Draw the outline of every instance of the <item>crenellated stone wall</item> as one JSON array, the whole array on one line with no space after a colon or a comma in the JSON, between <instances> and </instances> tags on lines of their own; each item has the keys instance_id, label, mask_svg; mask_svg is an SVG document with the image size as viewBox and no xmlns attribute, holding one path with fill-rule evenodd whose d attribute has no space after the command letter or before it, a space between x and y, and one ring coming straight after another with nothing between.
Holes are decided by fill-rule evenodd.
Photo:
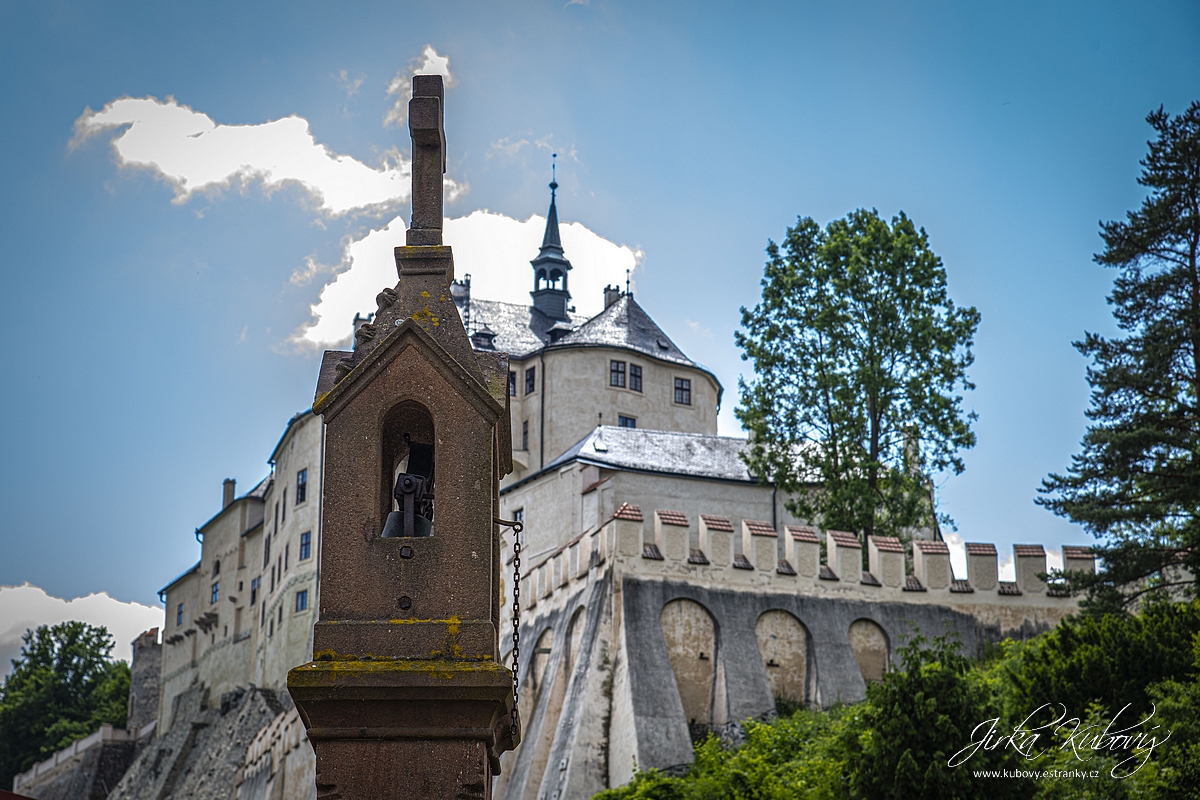
<instances>
[{"instance_id":1,"label":"crenellated stone wall","mask_svg":"<svg viewBox=\"0 0 1200 800\"><path fill-rule=\"evenodd\" d=\"M693 519L677 511L656 509L650 516L637 506L623 502L603 524L532 560L522 579L521 713L526 725L524 745L505 756L494 795L502 798L581 797L627 781L636 767L682 772L692 760L692 742L712 731L731 744L740 741L742 720L773 716L778 701L823 707L863 699L867 684L890 670L895 651L917 631L929 637L951 632L970 654L1003 637L1024 638L1048 629L1077 609L1076 600L1053 591L1036 574L1046 571L1045 550L1036 544L1014 546L1017 581L999 582L996 547L973 543L967 546L969 575L954 576L948 547L941 541L915 541L909 572L904 544L888 537L868 538L868 570L862 570L862 546L854 535L788 524L777 530L765 521L743 518L737 529L724 515L704 513ZM1073 570L1094 568L1087 548L1063 548ZM643 535L653 525L653 540Z\"/></svg>"}]
</instances>

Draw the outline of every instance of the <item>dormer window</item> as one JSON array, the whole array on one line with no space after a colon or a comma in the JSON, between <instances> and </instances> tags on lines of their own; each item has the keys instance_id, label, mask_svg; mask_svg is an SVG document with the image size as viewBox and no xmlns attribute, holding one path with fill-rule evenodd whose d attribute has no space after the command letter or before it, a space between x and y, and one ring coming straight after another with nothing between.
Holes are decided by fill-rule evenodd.
<instances>
[{"instance_id":1,"label":"dormer window","mask_svg":"<svg viewBox=\"0 0 1200 800\"><path fill-rule=\"evenodd\" d=\"M626 364L624 361L610 360L610 386L614 387L623 388L626 386Z\"/></svg>"}]
</instances>

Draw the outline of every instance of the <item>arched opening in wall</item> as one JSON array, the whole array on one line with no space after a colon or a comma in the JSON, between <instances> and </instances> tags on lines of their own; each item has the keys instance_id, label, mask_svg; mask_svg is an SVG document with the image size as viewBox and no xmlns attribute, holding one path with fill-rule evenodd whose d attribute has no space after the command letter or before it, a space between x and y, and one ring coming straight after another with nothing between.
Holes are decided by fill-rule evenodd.
<instances>
[{"instance_id":1,"label":"arched opening in wall","mask_svg":"<svg viewBox=\"0 0 1200 800\"><path fill-rule=\"evenodd\" d=\"M707 610L700 604L688 599L678 599L666 603L660 615L660 621L677 688L693 741L700 741L710 732L712 723L717 641L715 622Z\"/></svg>"},{"instance_id":2,"label":"arched opening in wall","mask_svg":"<svg viewBox=\"0 0 1200 800\"><path fill-rule=\"evenodd\" d=\"M851 624L849 630L849 642L865 683L882 680L889 663L889 642L885 631L874 621L867 619L858 619Z\"/></svg>"},{"instance_id":3,"label":"arched opening in wall","mask_svg":"<svg viewBox=\"0 0 1200 800\"><path fill-rule=\"evenodd\" d=\"M568 677L573 674L578 659L584 624L583 613L585 607L579 607L574 613L568 626L565 670L564 674Z\"/></svg>"},{"instance_id":4,"label":"arched opening in wall","mask_svg":"<svg viewBox=\"0 0 1200 800\"><path fill-rule=\"evenodd\" d=\"M545 269L540 269L536 271L535 280L535 290L541 290L547 287L547 274Z\"/></svg>"},{"instance_id":5,"label":"arched opening in wall","mask_svg":"<svg viewBox=\"0 0 1200 800\"><path fill-rule=\"evenodd\" d=\"M433 536L435 487L434 427L431 415L425 407L413 401L405 401L394 406L384 415L381 432L380 518L385 520L383 536L387 538L405 536Z\"/></svg>"},{"instance_id":6,"label":"arched opening in wall","mask_svg":"<svg viewBox=\"0 0 1200 800\"><path fill-rule=\"evenodd\" d=\"M810 700L808 689L808 631L798 619L788 612L776 609L763 612L756 624L756 638L777 710L782 715L789 714L797 708L806 705Z\"/></svg>"},{"instance_id":7,"label":"arched opening in wall","mask_svg":"<svg viewBox=\"0 0 1200 800\"><path fill-rule=\"evenodd\" d=\"M564 669L555 670L555 662L553 662L555 634L553 629L547 629L539 638L533 652L530 673L531 684L526 693L532 696L528 716L521 717L528 723L539 710L542 717L533 740L524 746L533 746L534 751L527 774L523 796L527 800L538 800L540 787L561 713L569 673ZM558 662L566 662L565 654ZM568 632L567 644L571 637Z\"/></svg>"}]
</instances>

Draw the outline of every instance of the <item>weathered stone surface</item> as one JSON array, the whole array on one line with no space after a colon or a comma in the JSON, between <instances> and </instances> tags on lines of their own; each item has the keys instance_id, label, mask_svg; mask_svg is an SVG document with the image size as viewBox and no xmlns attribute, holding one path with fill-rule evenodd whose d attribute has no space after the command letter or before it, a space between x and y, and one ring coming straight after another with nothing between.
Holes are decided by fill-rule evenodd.
<instances>
[{"instance_id":1,"label":"weathered stone surface","mask_svg":"<svg viewBox=\"0 0 1200 800\"><path fill-rule=\"evenodd\" d=\"M251 687L238 689L218 698L210 698L204 688L196 687L176 697L169 731L155 738L139 755L109 796L109 800L229 800L239 781L239 773L244 765L247 747L261 729L292 704L286 694ZM270 800L264 797L244 800Z\"/></svg>"}]
</instances>

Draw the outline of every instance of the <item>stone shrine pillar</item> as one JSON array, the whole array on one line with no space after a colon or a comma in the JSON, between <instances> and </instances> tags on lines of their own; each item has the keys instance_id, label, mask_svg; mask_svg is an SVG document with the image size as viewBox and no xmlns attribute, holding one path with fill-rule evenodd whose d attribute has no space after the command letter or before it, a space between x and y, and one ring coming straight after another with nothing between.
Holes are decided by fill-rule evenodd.
<instances>
[{"instance_id":1,"label":"stone shrine pillar","mask_svg":"<svg viewBox=\"0 0 1200 800\"><path fill-rule=\"evenodd\" d=\"M312 411L324 415L326 437L318 618L314 633L314 661L289 671L288 686L316 753L317 796L323 800L383 800L387 798L491 798L492 777L499 773L499 755L519 744L511 672L499 663L500 579L499 480L512 469L506 353L474 353L450 293L454 272L451 248L442 245L442 179L445 161L441 76L415 76L409 117L413 146L413 215L406 246L394 248L399 284L380 292L374 321L358 329L353 352L325 352Z\"/></svg>"}]
</instances>

